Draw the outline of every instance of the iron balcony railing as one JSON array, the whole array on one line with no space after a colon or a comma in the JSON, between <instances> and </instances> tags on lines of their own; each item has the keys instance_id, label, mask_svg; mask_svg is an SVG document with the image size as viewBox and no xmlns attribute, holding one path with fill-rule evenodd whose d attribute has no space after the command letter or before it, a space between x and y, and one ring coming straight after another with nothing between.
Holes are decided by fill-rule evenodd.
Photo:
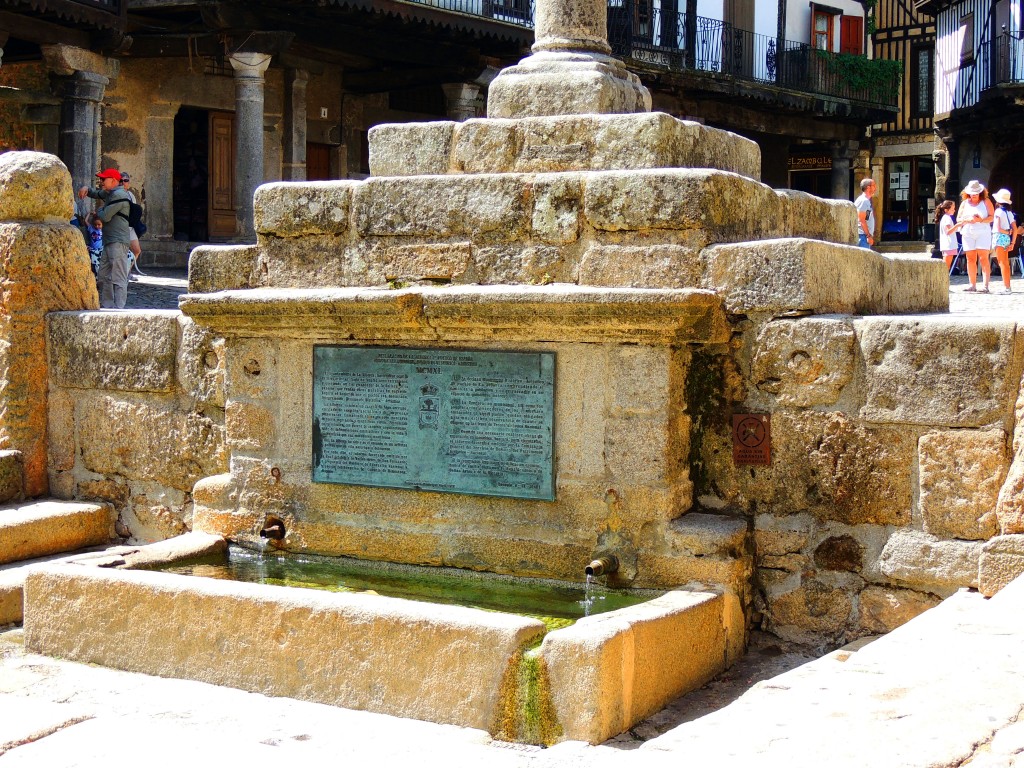
<instances>
[{"instance_id":1,"label":"iron balcony railing","mask_svg":"<svg viewBox=\"0 0 1024 768\"><path fill-rule=\"evenodd\" d=\"M700 16L689 16L673 9L656 7L648 0L609 0L608 15L609 42L616 56L641 63L665 67L672 71L702 71L732 76L737 79L892 108L898 105L900 77L892 68L884 69L883 62L873 62L864 57L816 50L805 44L753 33L719 20ZM495 20L527 28L533 28L533 0L408 0L425 5Z\"/></svg>"}]
</instances>

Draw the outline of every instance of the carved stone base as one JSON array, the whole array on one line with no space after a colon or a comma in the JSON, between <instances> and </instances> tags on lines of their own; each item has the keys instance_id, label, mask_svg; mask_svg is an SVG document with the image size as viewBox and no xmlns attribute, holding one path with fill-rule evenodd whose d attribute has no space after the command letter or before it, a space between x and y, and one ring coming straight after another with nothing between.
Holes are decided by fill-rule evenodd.
<instances>
[{"instance_id":1,"label":"carved stone base","mask_svg":"<svg viewBox=\"0 0 1024 768\"><path fill-rule=\"evenodd\" d=\"M502 71L489 86L487 116L493 118L504 118L580 114L617 114L651 111L651 96L646 87L615 58L601 54L556 52L539 52Z\"/></svg>"}]
</instances>

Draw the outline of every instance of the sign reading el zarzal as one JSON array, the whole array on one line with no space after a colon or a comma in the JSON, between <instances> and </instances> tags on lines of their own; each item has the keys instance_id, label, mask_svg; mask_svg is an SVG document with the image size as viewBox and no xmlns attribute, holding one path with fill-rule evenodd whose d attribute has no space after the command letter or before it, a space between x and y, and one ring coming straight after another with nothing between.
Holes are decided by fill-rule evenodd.
<instances>
[{"instance_id":1,"label":"sign reading el zarzal","mask_svg":"<svg viewBox=\"0 0 1024 768\"><path fill-rule=\"evenodd\" d=\"M548 500L554 500L553 431L555 354L550 353L368 347L315 346L313 365L313 481L320 482Z\"/></svg>"}]
</instances>

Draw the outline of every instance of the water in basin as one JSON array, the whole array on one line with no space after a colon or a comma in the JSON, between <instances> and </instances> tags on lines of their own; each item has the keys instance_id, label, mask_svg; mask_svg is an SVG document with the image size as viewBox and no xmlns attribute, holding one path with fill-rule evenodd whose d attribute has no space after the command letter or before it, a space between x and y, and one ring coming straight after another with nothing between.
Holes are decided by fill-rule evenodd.
<instances>
[{"instance_id":1,"label":"water in basin","mask_svg":"<svg viewBox=\"0 0 1024 768\"><path fill-rule=\"evenodd\" d=\"M615 610L649 600L662 593L651 590L611 590L594 583L587 592L585 585L551 580L507 576L450 568L414 566L341 557L324 557L276 552L259 552L232 545L225 556L170 564L159 569L167 572L241 581L344 592L370 591L381 595L428 602L459 605L536 617L545 621L551 629L567 625L584 616Z\"/></svg>"}]
</instances>

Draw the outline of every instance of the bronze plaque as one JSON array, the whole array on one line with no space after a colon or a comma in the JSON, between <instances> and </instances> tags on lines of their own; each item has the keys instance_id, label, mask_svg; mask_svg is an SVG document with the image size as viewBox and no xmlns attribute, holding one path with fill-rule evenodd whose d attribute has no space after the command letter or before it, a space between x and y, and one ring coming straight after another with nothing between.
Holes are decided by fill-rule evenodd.
<instances>
[{"instance_id":1,"label":"bronze plaque","mask_svg":"<svg viewBox=\"0 0 1024 768\"><path fill-rule=\"evenodd\" d=\"M735 465L771 465L771 448L770 415L766 414L733 414L733 459Z\"/></svg>"},{"instance_id":2,"label":"bronze plaque","mask_svg":"<svg viewBox=\"0 0 1024 768\"><path fill-rule=\"evenodd\" d=\"M553 353L371 347L315 346L313 372L313 481L321 482L548 500L555 499L553 460L555 358Z\"/></svg>"}]
</instances>

